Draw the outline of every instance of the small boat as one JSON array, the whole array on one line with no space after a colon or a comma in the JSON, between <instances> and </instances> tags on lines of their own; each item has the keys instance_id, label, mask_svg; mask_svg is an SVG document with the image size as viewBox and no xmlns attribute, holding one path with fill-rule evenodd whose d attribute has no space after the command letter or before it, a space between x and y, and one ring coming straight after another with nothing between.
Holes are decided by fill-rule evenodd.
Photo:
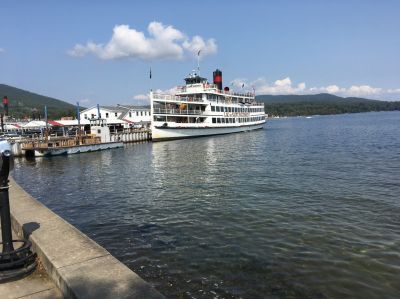
<instances>
[{"instance_id":1,"label":"small boat","mask_svg":"<svg viewBox=\"0 0 400 299\"><path fill-rule=\"evenodd\" d=\"M83 135L79 132L76 137L64 137L48 138L48 136L43 139L34 140L30 143L25 143L21 148L25 155L26 156L34 156L38 157L43 156L54 156L74 154L117 148L123 147L123 142L112 142L110 138L110 131L105 119L92 119L90 122L91 133Z\"/></svg>"}]
</instances>

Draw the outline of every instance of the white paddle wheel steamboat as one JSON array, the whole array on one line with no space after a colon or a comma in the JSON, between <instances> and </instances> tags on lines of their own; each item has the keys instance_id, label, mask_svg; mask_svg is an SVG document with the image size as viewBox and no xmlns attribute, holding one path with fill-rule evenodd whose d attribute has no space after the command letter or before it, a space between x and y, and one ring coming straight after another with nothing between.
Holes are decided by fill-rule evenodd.
<instances>
[{"instance_id":1,"label":"white paddle wheel steamboat","mask_svg":"<svg viewBox=\"0 0 400 299\"><path fill-rule=\"evenodd\" d=\"M231 92L228 87L222 88L222 72L217 69L213 74L213 84L209 83L206 78L201 77L194 71L185 79L186 85L177 88L177 92L173 94L164 94L150 91L152 122L151 120L152 137L153 141L157 141L195 137L211 135L226 134L246 131L263 128L265 121L265 117L264 104L256 102L254 93L241 93Z\"/></svg>"}]
</instances>

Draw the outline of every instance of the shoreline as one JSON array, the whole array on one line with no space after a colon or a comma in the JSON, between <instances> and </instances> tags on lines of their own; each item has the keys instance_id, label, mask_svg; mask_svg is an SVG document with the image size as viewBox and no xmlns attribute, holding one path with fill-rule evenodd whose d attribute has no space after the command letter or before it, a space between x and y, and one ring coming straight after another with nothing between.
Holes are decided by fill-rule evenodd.
<instances>
[{"instance_id":1,"label":"shoreline","mask_svg":"<svg viewBox=\"0 0 400 299\"><path fill-rule=\"evenodd\" d=\"M37 254L50 278L61 291L65 298L165 298L157 290L109 253L109 252L45 206L30 195L10 177L10 197L11 219L13 230L20 236L24 236L32 242L32 250Z\"/></svg>"}]
</instances>

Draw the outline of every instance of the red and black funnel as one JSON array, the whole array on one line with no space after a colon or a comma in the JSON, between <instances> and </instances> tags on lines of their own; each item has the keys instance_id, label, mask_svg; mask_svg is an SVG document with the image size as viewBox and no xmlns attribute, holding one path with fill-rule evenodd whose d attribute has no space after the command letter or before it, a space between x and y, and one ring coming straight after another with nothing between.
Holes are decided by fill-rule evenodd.
<instances>
[{"instance_id":1,"label":"red and black funnel","mask_svg":"<svg viewBox=\"0 0 400 299\"><path fill-rule=\"evenodd\" d=\"M213 72L213 82L216 86L217 84L218 90L222 90L222 73L218 68L217 70Z\"/></svg>"}]
</instances>

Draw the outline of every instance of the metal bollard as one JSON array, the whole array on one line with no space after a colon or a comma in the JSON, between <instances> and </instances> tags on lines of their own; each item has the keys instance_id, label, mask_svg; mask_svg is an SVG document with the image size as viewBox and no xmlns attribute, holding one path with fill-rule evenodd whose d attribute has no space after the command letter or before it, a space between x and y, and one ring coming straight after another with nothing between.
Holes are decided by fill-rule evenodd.
<instances>
[{"instance_id":1,"label":"metal bollard","mask_svg":"<svg viewBox=\"0 0 400 299\"><path fill-rule=\"evenodd\" d=\"M0 242L2 246L2 251L0 254L0 283L20 278L32 272L36 266L36 254L33 254L30 249L32 243L28 240L12 240L12 233L9 199L9 182L8 178L10 170L13 164L13 158L11 154L10 146L6 140L0 140L0 216L1 220L2 242Z\"/></svg>"}]
</instances>

